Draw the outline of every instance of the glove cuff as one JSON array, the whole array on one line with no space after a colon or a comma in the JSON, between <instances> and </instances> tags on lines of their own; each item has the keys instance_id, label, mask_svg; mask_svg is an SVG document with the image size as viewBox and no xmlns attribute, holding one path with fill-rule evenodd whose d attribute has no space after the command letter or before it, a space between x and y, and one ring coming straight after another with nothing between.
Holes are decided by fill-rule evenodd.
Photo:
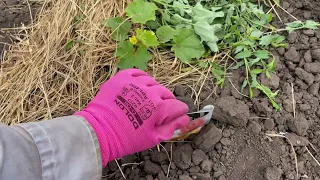
<instances>
[{"instance_id":1,"label":"glove cuff","mask_svg":"<svg viewBox=\"0 0 320 180\"><path fill-rule=\"evenodd\" d=\"M99 143L101 156L102 166L105 167L110 160L111 162L112 153L109 143L110 139L114 139L112 138L107 138L105 130L104 129L106 128L102 128L98 120L90 113L85 110L77 112L76 111L75 115L81 116L85 118L93 128L96 135ZM111 144L114 142L110 142Z\"/></svg>"}]
</instances>

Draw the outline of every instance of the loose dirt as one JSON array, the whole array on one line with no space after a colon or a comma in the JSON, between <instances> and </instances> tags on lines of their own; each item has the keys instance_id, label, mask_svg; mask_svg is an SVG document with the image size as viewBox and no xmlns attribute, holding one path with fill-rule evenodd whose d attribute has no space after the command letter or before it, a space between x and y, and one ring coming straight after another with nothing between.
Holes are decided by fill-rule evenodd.
<instances>
[{"instance_id":1,"label":"loose dirt","mask_svg":"<svg viewBox=\"0 0 320 180\"><path fill-rule=\"evenodd\" d=\"M282 107L280 111L275 111L266 98L257 93L255 98L251 100L239 94L235 88L240 89L243 73L240 71L234 72L230 79L232 86L228 80L224 89L219 89L210 97L211 92L205 92L199 97L204 101L203 106L207 104L215 104L215 109L212 122L196 136L190 137L186 142L174 143L163 143L163 147L155 148L129 156L131 161L127 162L127 157L118 161L124 165L122 169L127 179L151 180L155 179L162 180L169 179L192 180L236 180L240 179L247 180L292 180L296 179L311 180L320 180L320 165L310 156L309 151L320 162L320 108L319 104L320 70L320 31L302 30L287 35L288 48L272 49L277 63L276 74L272 74L270 80L264 76L259 77L262 83L274 90L279 90L277 101ZM295 17L301 20L311 19L316 21L320 21L320 2L307 0L299 1L287 0L282 2L282 6ZM192 91L186 87L179 86L175 88L175 93L179 99L188 104L191 111L198 109L193 103ZM113 161L105 170L105 179L124 179ZM278 8L278 13L284 23L294 21L293 17ZM272 134L287 133L285 137L271 137L266 135L267 131ZM285 26L276 17L273 24L281 28Z\"/></svg>"}]
</instances>

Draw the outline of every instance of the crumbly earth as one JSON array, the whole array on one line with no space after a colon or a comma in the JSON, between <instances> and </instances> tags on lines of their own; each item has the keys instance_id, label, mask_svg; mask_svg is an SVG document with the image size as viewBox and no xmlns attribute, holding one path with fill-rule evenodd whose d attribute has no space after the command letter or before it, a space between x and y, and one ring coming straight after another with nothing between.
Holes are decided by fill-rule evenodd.
<instances>
[{"instance_id":1,"label":"crumbly earth","mask_svg":"<svg viewBox=\"0 0 320 180\"><path fill-rule=\"evenodd\" d=\"M320 108L319 104L320 72L320 31L302 30L286 35L289 46L272 50L277 63L276 73L269 79L264 76L259 77L262 83L275 90L279 90L279 94L276 100L281 105L281 110L275 111L266 98L257 91L254 99L250 100L239 94L234 88L240 89L243 75L242 71L234 71L231 80L233 87L228 81L223 89L217 89L213 96L207 97L212 92L204 92L200 97L204 101L202 105L215 104L215 109L212 122L196 136L190 137L189 141L178 143L163 143L164 148L160 147L160 151L156 148L129 156L130 161L125 158L119 160L120 164L126 164L122 168L127 179L146 180L156 179L161 180L171 179L190 180L293 180L301 179L306 180L320 180L320 167L307 151L309 150L319 162L320 160ZM320 1L302 0L303 1L283 0L281 6L296 17L302 20L312 19L316 21L320 21ZM198 109L193 104L192 93L188 88L179 86L174 90L178 98L188 104L192 111ZM124 179L113 161L105 170L105 179ZM284 23L293 21L295 19L279 9L278 13ZM275 133L286 132L288 140L281 137L268 137L265 133L271 131ZM285 26L275 17L273 24L280 28ZM292 101L292 86L296 103L295 110ZM171 164L168 158L172 156ZM299 171L297 176L296 165ZM310 142L315 148L310 147ZM294 152L290 144L294 146ZM244 90L245 95L248 90Z\"/></svg>"},{"instance_id":2,"label":"crumbly earth","mask_svg":"<svg viewBox=\"0 0 320 180\"><path fill-rule=\"evenodd\" d=\"M143 180L165 180L169 179L190 180L293 180L301 179L306 180L320 180L320 167L310 155L309 150L319 162L320 160L320 108L319 104L320 74L320 31L302 30L286 35L289 46L272 50L277 63L276 74L272 74L270 80L262 75L259 81L275 90L279 90L279 94L276 100L281 106L281 110L275 111L266 98L256 90L254 99L250 100L239 94L235 88L240 89L243 76L241 70L234 72L230 79L232 85L227 80L224 89L216 89L215 93L205 91L199 96L203 101L202 106L212 104L216 105L212 122L203 129L198 135L189 137L186 142L164 143L159 148L155 148L128 156L118 160L126 179ZM25 2L14 0L0 0L0 28L16 27L30 22L30 16L28 8ZM311 19L316 21L320 21L320 0L282 0L281 3L283 8L301 20ZM198 109L193 103L192 91L186 87L178 86L174 91L178 99L187 103L191 112ZM124 179L115 161L108 164L103 173L104 179ZM10 43L8 31L0 31L0 60L3 53L4 43ZM279 9L278 13L284 23L294 21L293 17ZM287 139L280 137L270 137L265 134L271 131L275 133L286 132ZM284 26L275 16L273 24L280 28ZM294 109L292 98L293 92L296 104ZM243 93L247 94L249 90L245 89ZM31 4L32 9L37 7ZM296 165L298 169L297 175Z\"/></svg>"}]
</instances>

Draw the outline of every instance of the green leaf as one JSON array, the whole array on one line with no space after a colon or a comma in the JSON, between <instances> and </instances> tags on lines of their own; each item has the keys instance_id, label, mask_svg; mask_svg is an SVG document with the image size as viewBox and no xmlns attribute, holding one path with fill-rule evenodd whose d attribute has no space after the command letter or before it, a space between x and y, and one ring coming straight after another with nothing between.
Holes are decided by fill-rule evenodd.
<instances>
[{"instance_id":1,"label":"green leaf","mask_svg":"<svg viewBox=\"0 0 320 180\"><path fill-rule=\"evenodd\" d=\"M242 45L238 46L237 46L234 53L236 54L243 50L244 48L244 46L240 46Z\"/></svg>"},{"instance_id":2,"label":"green leaf","mask_svg":"<svg viewBox=\"0 0 320 180\"><path fill-rule=\"evenodd\" d=\"M177 14L174 14L172 17L171 21L170 22L175 25L184 24L190 24L193 22L191 21L193 20L184 18Z\"/></svg>"},{"instance_id":3,"label":"green leaf","mask_svg":"<svg viewBox=\"0 0 320 180\"><path fill-rule=\"evenodd\" d=\"M256 62L257 64L260 60L261 62L261 58L256 58L254 59L249 59L248 66L249 64L249 68L250 67L254 65L256 65Z\"/></svg>"},{"instance_id":4,"label":"green leaf","mask_svg":"<svg viewBox=\"0 0 320 180\"><path fill-rule=\"evenodd\" d=\"M256 30L257 31L252 31L250 37L259 38L263 35L263 32L262 31Z\"/></svg>"},{"instance_id":5,"label":"green leaf","mask_svg":"<svg viewBox=\"0 0 320 180\"><path fill-rule=\"evenodd\" d=\"M202 41L215 42L217 42L219 39L214 35L215 31L214 27L213 27L207 22L203 20L200 20L193 25L195 30L195 33L199 35ZM218 28L217 26L216 28Z\"/></svg>"},{"instance_id":6,"label":"green leaf","mask_svg":"<svg viewBox=\"0 0 320 180\"><path fill-rule=\"evenodd\" d=\"M260 74L265 70L263 69L254 69L249 72L252 74Z\"/></svg>"},{"instance_id":7,"label":"green leaf","mask_svg":"<svg viewBox=\"0 0 320 180\"><path fill-rule=\"evenodd\" d=\"M319 23L316 22L311 20L307 20L305 23L305 28L312 29L318 29Z\"/></svg>"},{"instance_id":8,"label":"green leaf","mask_svg":"<svg viewBox=\"0 0 320 180\"><path fill-rule=\"evenodd\" d=\"M269 52L266 50L258 50L254 52L254 55L259 58L264 59L269 59L270 57L269 56Z\"/></svg>"},{"instance_id":9,"label":"green leaf","mask_svg":"<svg viewBox=\"0 0 320 180\"><path fill-rule=\"evenodd\" d=\"M273 107L277 110L281 109L280 108L280 106L274 101L276 100L274 100L278 93L279 92L272 92L269 87L265 86L261 84L258 84L258 86L256 88L263 92L269 99L272 104Z\"/></svg>"},{"instance_id":10,"label":"green leaf","mask_svg":"<svg viewBox=\"0 0 320 180\"><path fill-rule=\"evenodd\" d=\"M124 69L136 67L140 69L144 70L148 67L147 66L148 61L152 59L152 57L150 53L148 52L146 47L142 46L140 47L135 51L133 44L128 41L125 41L120 43L116 53L116 58L117 56L120 60L119 64L118 62L118 66L120 69Z\"/></svg>"},{"instance_id":11,"label":"green leaf","mask_svg":"<svg viewBox=\"0 0 320 180\"><path fill-rule=\"evenodd\" d=\"M243 51L237 54L234 58L237 59L241 59L250 57L252 55L251 51L247 50Z\"/></svg>"},{"instance_id":12,"label":"green leaf","mask_svg":"<svg viewBox=\"0 0 320 180\"><path fill-rule=\"evenodd\" d=\"M268 71L273 72L275 68L275 60L273 59L269 64L268 62L267 69Z\"/></svg>"},{"instance_id":13,"label":"green leaf","mask_svg":"<svg viewBox=\"0 0 320 180\"><path fill-rule=\"evenodd\" d=\"M205 49L203 45L196 35L193 30L187 29L178 29L178 31L177 35L174 35L173 40L175 44L173 45L172 50L179 59L183 62L189 62L191 59L195 58L199 59L205 52Z\"/></svg>"},{"instance_id":14,"label":"green leaf","mask_svg":"<svg viewBox=\"0 0 320 180\"><path fill-rule=\"evenodd\" d=\"M252 74L254 73L250 74L251 76L251 87L256 88L259 84L257 80L257 74Z\"/></svg>"},{"instance_id":15,"label":"green leaf","mask_svg":"<svg viewBox=\"0 0 320 180\"><path fill-rule=\"evenodd\" d=\"M269 46L273 40L273 35L264 35L266 36L262 36L260 40L260 43L259 44L263 46Z\"/></svg>"},{"instance_id":16,"label":"green leaf","mask_svg":"<svg viewBox=\"0 0 320 180\"><path fill-rule=\"evenodd\" d=\"M296 28L303 27L304 23L300 21L292 21L294 22L286 23L286 27Z\"/></svg>"},{"instance_id":17,"label":"green leaf","mask_svg":"<svg viewBox=\"0 0 320 180\"><path fill-rule=\"evenodd\" d=\"M244 88L248 85L248 81L249 80L245 79L242 84L241 88L241 92L243 92Z\"/></svg>"},{"instance_id":18,"label":"green leaf","mask_svg":"<svg viewBox=\"0 0 320 180\"><path fill-rule=\"evenodd\" d=\"M220 76L224 75L224 72L219 65L216 64L214 67L213 65L211 71L214 76Z\"/></svg>"},{"instance_id":19,"label":"green leaf","mask_svg":"<svg viewBox=\"0 0 320 180\"><path fill-rule=\"evenodd\" d=\"M67 50L70 50L74 44L74 42L75 41L71 40L63 47Z\"/></svg>"},{"instance_id":20,"label":"green leaf","mask_svg":"<svg viewBox=\"0 0 320 180\"><path fill-rule=\"evenodd\" d=\"M270 79L271 75L270 77L270 74L268 70L265 72L268 79Z\"/></svg>"},{"instance_id":21,"label":"green leaf","mask_svg":"<svg viewBox=\"0 0 320 180\"><path fill-rule=\"evenodd\" d=\"M199 64L199 66L203 68L207 68L208 66L208 62L202 61L200 61Z\"/></svg>"},{"instance_id":22,"label":"green leaf","mask_svg":"<svg viewBox=\"0 0 320 180\"><path fill-rule=\"evenodd\" d=\"M156 5L153 3L148 2L144 0L135 0L129 4L125 11L127 15L127 17L131 17L133 22L136 23L140 23L144 24L148 21L152 20L156 20L156 16L155 11L158 9Z\"/></svg>"},{"instance_id":23,"label":"green leaf","mask_svg":"<svg viewBox=\"0 0 320 180\"><path fill-rule=\"evenodd\" d=\"M215 34L215 31L221 28L221 25L216 25L212 26L207 22L202 19L203 20L201 20L197 22L193 25L194 27L195 33L199 35L202 41L207 42L207 45L210 47L211 51L216 52L218 51L218 47L217 42L219 39Z\"/></svg>"},{"instance_id":24,"label":"green leaf","mask_svg":"<svg viewBox=\"0 0 320 180\"><path fill-rule=\"evenodd\" d=\"M192 11L187 7L191 7L189 6L187 0L186 2L180 1L173 1L173 9L175 12L180 14L181 16L185 16L186 13L190 13Z\"/></svg>"},{"instance_id":25,"label":"green leaf","mask_svg":"<svg viewBox=\"0 0 320 180\"><path fill-rule=\"evenodd\" d=\"M129 32L131 27L131 23L128 21L124 21L124 19L120 17L111 17L113 18L106 19L104 22L104 26L111 28L112 32L112 38L117 41L123 41L127 39L128 37L128 32Z\"/></svg>"},{"instance_id":26,"label":"green leaf","mask_svg":"<svg viewBox=\"0 0 320 180\"><path fill-rule=\"evenodd\" d=\"M280 108L280 107L274 100L270 100L270 102L271 102L273 107L277 110L281 109Z\"/></svg>"},{"instance_id":27,"label":"green leaf","mask_svg":"<svg viewBox=\"0 0 320 180\"><path fill-rule=\"evenodd\" d=\"M282 43L285 39L285 37L283 36L281 36L277 34L273 36L273 41L272 39L271 45L274 47L286 47L287 45L286 43Z\"/></svg>"},{"instance_id":28,"label":"green leaf","mask_svg":"<svg viewBox=\"0 0 320 180\"><path fill-rule=\"evenodd\" d=\"M232 70L234 70L238 69L244 65L244 61L239 61L241 62L237 62L235 66L231 67Z\"/></svg>"},{"instance_id":29,"label":"green leaf","mask_svg":"<svg viewBox=\"0 0 320 180\"><path fill-rule=\"evenodd\" d=\"M154 32L149 30L145 30L137 29L136 31L137 35L137 39L141 41L143 45L145 45L147 47L155 47L159 45L158 39L157 38Z\"/></svg>"},{"instance_id":30,"label":"green leaf","mask_svg":"<svg viewBox=\"0 0 320 180\"><path fill-rule=\"evenodd\" d=\"M300 29L304 27L304 23L300 21L294 21L290 23L288 23L286 24L286 28L285 28L288 32L289 33L290 33L295 30L298 29Z\"/></svg>"},{"instance_id":31,"label":"green leaf","mask_svg":"<svg viewBox=\"0 0 320 180\"><path fill-rule=\"evenodd\" d=\"M173 36L177 34L177 31L169 26L162 26L156 30L156 34L159 39L159 40L161 43L165 43L169 41L173 38Z\"/></svg>"},{"instance_id":32,"label":"green leaf","mask_svg":"<svg viewBox=\"0 0 320 180\"><path fill-rule=\"evenodd\" d=\"M221 9L222 8L212 8L211 11L203 7L201 3L197 3L192 9L193 14L192 18L193 16L194 21L199 21L197 20L203 19L209 23L210 25L216 18L223 17L224 17L224 12L222 11L217 11Z\"/></svg>"},{"instance_id":33,"label":"green leaf","mask_svg":"<svg viewBox=\"0 0 320 180\"><path fill-rule=\"evenodd\" d=\"M155 30L159 28L160 26L157 21L147 21L145 25L149 28L153 30Z\"/></svg>"}]
</instances>

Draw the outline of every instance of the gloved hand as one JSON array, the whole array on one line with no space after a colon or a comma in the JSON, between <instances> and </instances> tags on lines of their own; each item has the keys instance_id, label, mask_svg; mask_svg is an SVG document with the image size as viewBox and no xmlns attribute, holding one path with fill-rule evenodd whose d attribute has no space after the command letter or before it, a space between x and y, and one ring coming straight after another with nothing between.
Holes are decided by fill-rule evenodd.
<instances>
[{"instance_id":1,"label":"gloved hand","mask_svg":"<svg viewBox=\"0 0 320 180\"><path fill-rule=\"evenodd\" d=\"M187 125L190 119L186 114L188 110L187 105L177 100L173 94L166 88L160 85L151 77L146 73L140 70L134 69L121 71L102 85L96 97L89 103L85 109L75 114L85 117L92 126L97 136L100 146L102 158L102 162L103 168L109 162L117 158L151 148L163 141L171 138L175 130L183 127Z\"/></svg>"}]
</instances>

